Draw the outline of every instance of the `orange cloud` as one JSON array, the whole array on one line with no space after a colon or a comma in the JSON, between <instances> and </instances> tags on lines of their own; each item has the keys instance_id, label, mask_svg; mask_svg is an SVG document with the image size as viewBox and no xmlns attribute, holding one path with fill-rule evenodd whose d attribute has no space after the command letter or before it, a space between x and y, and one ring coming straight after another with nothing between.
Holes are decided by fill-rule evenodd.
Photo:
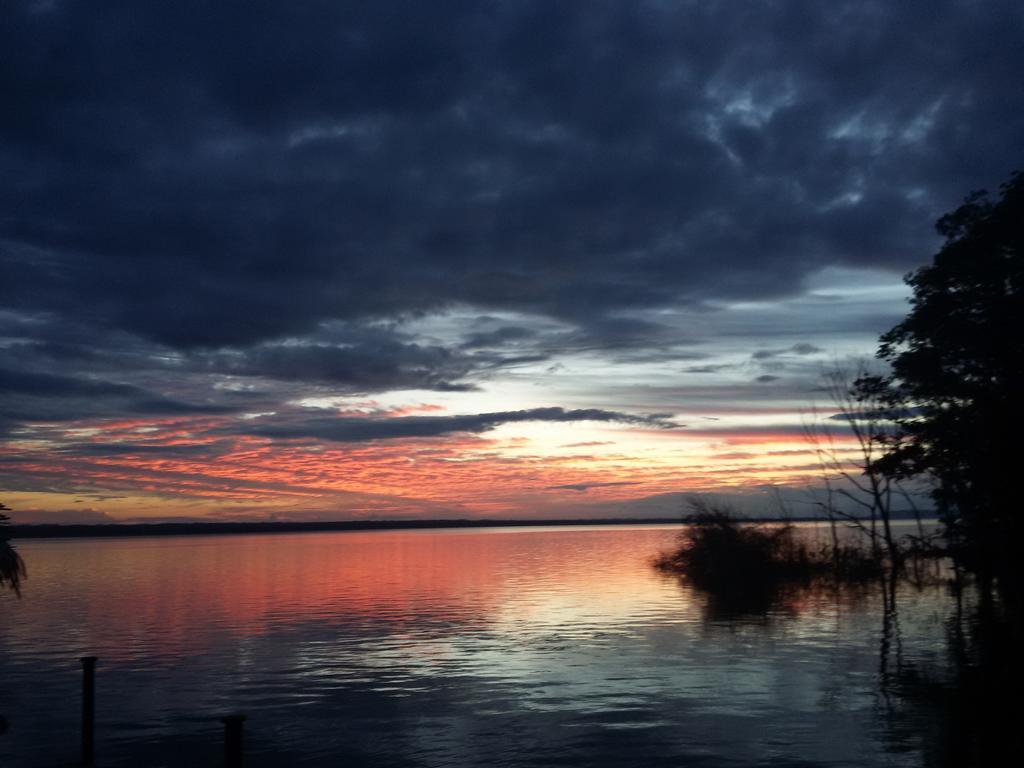
<instances>
[{"instance_id":1,"label":"orange cloud","mask_svg":"<svg viewBox=\"0 0 1024 768\"><path fill-rule=\"evenodd\" d=\"M464 514L516 516L566 505L625 502L642 497L673 492L741 488L769 483L798 484L819 474L813 450L794 429L617 429L616 440L587 440L566 444L560 431L550 443L515 434L492 437L466 434L345 444L231 435L224 429L229 417L203 417L120 420L45 427L33 436L38 442L7 443L0 447L0 468L22 488L88 496L113 492L138 497L134 515L163 515L170 500L189 500L197 514L220 515L225 503L259 511L261 516L271 512L332 514L338 518L371 514ZM439 410L439 406L423 404L412 409ZM836 447L844 451L848 446L837 440ZM124 501L118 514L129 509Z\"/></svg>"}]
</instances>

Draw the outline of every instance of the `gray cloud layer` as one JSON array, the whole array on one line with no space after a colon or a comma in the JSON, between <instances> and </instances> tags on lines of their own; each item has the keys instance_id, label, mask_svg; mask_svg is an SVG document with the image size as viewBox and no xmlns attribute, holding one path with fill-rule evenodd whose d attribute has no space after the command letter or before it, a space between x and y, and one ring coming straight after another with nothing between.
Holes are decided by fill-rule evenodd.
<instances>
[{"instance_id":1,"label":"gray cloud layer","mask_svg":"<svg viewBox=\"0 0 1024 768\"><path fill-rule=\"evenodd\" d=\"M669 416L660 414L640 416L598 409L576 409L568 410L558 407L546 407L526 410L450 416L413 416L385 419L323 417L278 423L245 425L245 434L278 438L306 438L327 440L337 442L362 442L385 439L426 438L458 433L479 433L488 431L504 424L531 421L558 422L595 421L642 425L668 429L679 426L667 420Z\"/></svg>"},{"instance_id":2,"label":"gray cloud layer","mask_svg":"<svg viewBox=\"0 0 1024 768\"><path fill-rule=\"evenodd\" d=\"M198 391L218 375L327 383L353 391L469 388L472 373L543 357L562 346L602 351L660 349L663 328L621 316L637 309L794 294L812 272L830 264L905 270L926 259L932 245L929 222L975 186L994 186L1021 162L1024 98L1019 82L1024 44L1024 11L1018 2L611 2L311 2L301 9L272 0L12 3L0 8L0 300L25 373L75 378L45 380L5 416L10 421L73 412L84 396L165 409L206 398L166 393L159 371L194 377ZM553 339L513 325L465 334L461 347L420 344L389 330L386 321L464 305L546 315L576 330ZM323 337L332 324L355 335L338 342ZM118 390L128 375L140 391ZM492 350L514 345L512 358Z\"/></svg>"},{"instance_id":3,"label":"gray cloud layer","mask_svg":"<svg viewBox=\"0 0 1024 768\"><path fill-rule=\"evenodd\" d=\"M0 436L23 421L70 421L76 419L95 417L118 417L128 415L153 416L187 414L229 414L235 409L228 405L180 400L154 393L132 385L75 376L68 376L0 368Z\"/></svg>"}]
</instances>

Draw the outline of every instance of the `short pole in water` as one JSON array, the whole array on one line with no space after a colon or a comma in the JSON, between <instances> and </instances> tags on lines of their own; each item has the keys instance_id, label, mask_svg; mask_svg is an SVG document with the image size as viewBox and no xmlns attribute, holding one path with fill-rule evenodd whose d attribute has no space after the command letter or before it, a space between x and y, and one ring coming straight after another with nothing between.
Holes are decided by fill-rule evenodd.
<instances>
[{"instance_id":1,"label":"short pole in water","mask_svg":"<svg viewBox=\"0 0 1024 768\"><path fill-rule=\"evenodd\" d=\"M81 657L83 676L81 726L81 757L83 766L92 766L94 762L95 695L95 666L98 658L94 656Z\"/></svg>"},{"instance_id":2,"label":"short pole in water","mask_svg":"<svg viewBox=\"0 0 1024 768\"><path fill-rule=\"evenodd\" d=\"M243 762L243 725L247 716L240 714L235 714L220 718L224 726L224 739L225 755L224 762L225 768L242 768Z\"/></svg>"}]
</instances>

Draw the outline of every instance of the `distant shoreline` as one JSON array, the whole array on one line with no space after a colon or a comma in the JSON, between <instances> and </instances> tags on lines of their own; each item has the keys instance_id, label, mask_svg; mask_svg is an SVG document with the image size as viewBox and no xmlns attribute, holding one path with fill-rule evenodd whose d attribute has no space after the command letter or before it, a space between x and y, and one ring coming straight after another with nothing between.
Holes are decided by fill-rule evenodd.
<instances>
[{"instance_id":1,"label":"distant shoreline","mask_svg":"<svg viewBox=\"0 0 1024 768\"><path fill-rule=\"evenodd\" d=\"M546 519L531 520L517 519L485 520L471 519L401 520L370 520L319 522L278 521L256 522L190 522L71 524L15 524L10 526L9 534L12 539L106 537L218 535L294 533L301 532L341 532L483 528L528 527L665 525L682 525L682 517L658 517L652 518ZM810 516L782 517L744 517L744 522L757 523L802 522L827 522L827 518Z\"/></svg>"}]
</instances>

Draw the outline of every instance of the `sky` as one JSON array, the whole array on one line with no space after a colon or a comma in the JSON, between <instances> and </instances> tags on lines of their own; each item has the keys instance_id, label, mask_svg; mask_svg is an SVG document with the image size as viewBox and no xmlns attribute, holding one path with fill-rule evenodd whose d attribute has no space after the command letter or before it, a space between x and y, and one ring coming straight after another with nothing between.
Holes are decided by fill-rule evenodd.
<instances>
[{"instance_id":1,"label":"sky","mask_svg":"<svg viewBox=\"0 0 1024 768\"><path fill-rule=\"evenodd\" d=\"M9 0L0 7L0 497L22 522L106 522L119 520L614 517L676 515L688 494L715 493L762 503L780 486L795 500L822 475L802 431L814 420L835 424L821 375L836 365L855 367L909 308L902 275L929 262L940 244L933 223L975 189L994 190L1024 163L1024 6L1014 0L861 2L571 2L358 2Z\"/></svg>"}]
</instances>

